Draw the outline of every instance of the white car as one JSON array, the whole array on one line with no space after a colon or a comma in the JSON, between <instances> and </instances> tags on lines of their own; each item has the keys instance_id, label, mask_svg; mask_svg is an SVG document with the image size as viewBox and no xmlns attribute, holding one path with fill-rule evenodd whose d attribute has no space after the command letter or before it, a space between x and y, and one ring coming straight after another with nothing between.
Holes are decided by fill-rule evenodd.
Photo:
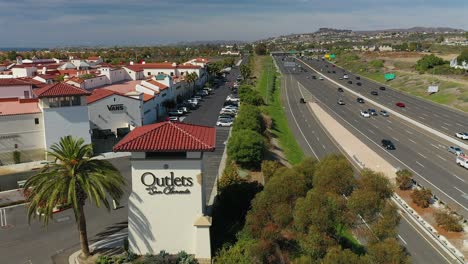
<instances>
[{"instance_id":1,"label":"white car","mask_svg":"<svg viewBox=\"0 0 468 264\"><path fill-rule=\"evenodd\" d=\"M233 123L232 119L228 118L219 118L216 124L216 126L227 127L231 127Z\"/></svg>"},{"instance_id":2,"label":"white car","mask_svg":"<svg viewBox=\"0 0 468 264\"><path fill-rule=\"evenodd\" d=\"M319 80L323 80L325 79L321 76L320 75Z\"/></svg>"},{"instance_id":3,"label":"white car","mask_svg":"<svg viewBox=\"0 0 468 264\"><path fill-rule=\"evenodd\" d=\"M369 118L370 116L369 112L365 110L361 110L363 111L360 111L360 115L366 118Z\"/></svg>"},{"instance_id":4,"label":"white car","mask_svg":"<svg viewBox=\"0 0 468 264\"><path fill-rule=\"evenodd\" d=\"M234 102L238 102L241 100L239 98L233 97L228 96L226 100L229 101Z\"/></svg>"},{"instance_id":5,"label":"white car","mask_svg":"<svg viewBox=\"0 0 468 264\"><path fill-rule=\"evenodd\" d=\"M468 169L468 156L463 155L459 155L458 157L457 155L456 162L457 164L467 169Z\"/></svg>"},{"instance_id":6,"label":"white car","mask_svg":"<svg viewBox=\"0 0 468 264\"><path fill-rule=\"evenodd\" d=\"M344 75L343 77L344 79L348 79L349 78L348 75Z\"/></svg>"},{"instance_id":7,"label":"white car","mask_svg":"<svg viewBox=\"0 0 468 264\"><path fill-rule=\"evenodd\" d=\"M457 132L459 133L456 133L456 137L461 139L466 140L468 139L468 133L461 132Z\"/></svg>"},{"instance_id":8,"label":"white car","mask_svg":"<svg viewBox=\"0 0 468 264\"><path fill-rule=\"evenodd\" d=\"M199 101L197 99L191 98L193 99L188 99L187 101L188 103L198 105Z\"/></svg>"},{"instance_id":9,"label":"white car","mask_svg":"<svg viewBox=\"0 0 468 264\"><path fill-rule=\"evenodd\" d=\"M231 109L237 111L238 111L238 107L236 106L230 105L228 105L224 107L223 106L222 110L227 109Z\"/></svg>"}]
</instances>

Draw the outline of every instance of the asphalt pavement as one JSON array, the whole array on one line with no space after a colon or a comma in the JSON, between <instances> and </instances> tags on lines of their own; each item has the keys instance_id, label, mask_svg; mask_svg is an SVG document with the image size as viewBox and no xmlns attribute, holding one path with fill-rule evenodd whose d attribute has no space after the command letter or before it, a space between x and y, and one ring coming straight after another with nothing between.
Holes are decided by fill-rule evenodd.
<instances>
[{"instance_id":1,"label":"asphalt pavement","mask_svg":"<svg viewBox=\"0 0 468 264\"><path fill-rule=\"evenodd\" d=\"M296 72L292 72L291 69L284 67L280 60L277 62L283 74L282 83L282 98L286 114L289 121L288 123L304 153L307 155L320 159L329 154L336 153L342 153L337 143L332 140L306 105L298 102L305 95L300 93L297 79L302 73ZM422 231L403 216L400 224L398 228L399 238L401 242L407 249L412 259L412 263L450 263L443 254L438 253L438 251L443 252L431 239L425 236ZM337 105L335 100L333 105ZM316 86L320 87L319 82ZM316 101L316 98L311 99Z\"/></svg>"}]
</instances>

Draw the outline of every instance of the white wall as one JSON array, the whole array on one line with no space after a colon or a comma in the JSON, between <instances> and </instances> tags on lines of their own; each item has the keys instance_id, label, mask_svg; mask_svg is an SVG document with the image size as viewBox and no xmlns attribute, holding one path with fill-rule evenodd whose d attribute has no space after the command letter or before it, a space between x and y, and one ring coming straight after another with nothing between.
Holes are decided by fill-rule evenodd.
<instances>
[{"instance_id":1,"label":"white wall","mask_svg":"<svg viewBox=\"0 0 468 264\"><path fill-rule=\"evenodd\" d=\"M88 105L89 120L91 129L110 129L115 133L117 128L129 127L133 123L137 126L142 126L142 107L141 109L142 102L136 99L118 95L112 95ZM117 105L119 104L123 104L124 110L110 111L107 106L113 105Z\"/></svg>"},{"instance_id":2,"label":"white wall","mask_svg":"<svg viewBox=\"0 0 468 264\"><path fill-rule=\"evenodd\" d=\"M155 76L159 74L166 74L170 76L178 76L178 73L175 68L173 69L144 69L144 71L143 72L145 77L147 77L151 75ZM171 74L172 72L172 75Z\"/></svg>"},{"instance_id":3,"label":"white wall","mask_svg":"<svg viewBox=\"0 0 468 264\"><path fill-rule=\"evenodd\" d=\"M59 142L60 138L71 134L74 137L80 137L84 139L86 144L91 143L90 130L90 126L88 116L88 108L85 104L84 106L76 106L52 108L43 108L45 137L46 148L49 149L52 144Z\"/></svg>"},{"instance_id":4,"label":"white wall","mask_svg":"<svg viewBox=\"0 0 468 264\"><path fill-rule=\"evenodd\" d=\"M93 78L87 79L84 80L84 89L88 90L99 87L103 86L109 83L107 76L101 75Z\"/></svg>"},{"instance_id":5,"label":"white wall","mask_svg":"<svg viewBox=\"0 0 468 264\"><path fill-rule=\"evenodd\" d=\"M0 116L0 153L7 152L12 152L15 150L20 150L45 149L44 134L42 113L37 113L35 114L14 115L4 116ZM40 124L35 124L35 118L38 118ZM17 144L19 148L15 149L15 144Z\"/></svg>"},{"instance_id":6,"label":"white wall","mask_svg":"<svg viewBox=\"0 0 468 264\"><path fill-rule=\"evenodd\" d=\"M108 85L109 84L112 84L118 82L120 82L126 80L131 79L130 74L128 74L127 70L122 68L123 69L113 69L106 67L102 67L104 68L100 68L101 74L106 76L109 81Z\"/></svg>"},{"instance_id":7,"label":"white wall","mask_svg":"<svg viewBox=\"0 0 468 264\"><path fill-rule=\"evenodd\" d=\"M15 78L22 77L32 77L37 70L35 67L28 67L26 68L13 68L11 69L13 77Z\"/></svg>"},{"instance_id":8,"label":"white wall","mask_svg":"<svg viewBox=\"0 0 468 264\"><path fill-rule=\"evenodd\" d=\"M134 180L132 186L132 192L129 199L129 216L128 220L129 234L129 246L132 251L138 254L157 254L160 250L165 250L170 253L176 253L183 250L190 254L195 254L198 248L196 243L203 243L205 247L210 248L210 242L209 237L203 241L200 237L194 224L204 214L205 206L203 185L201 178L202 163L200 159L159 160L155 159L137 159L138 155L132 154L132 176ZM178 191L190 190L190 194L149 194L146 186L141 182L141 177L145 172L150 172L160 179L174 173L174 177L184 177L191 178L193 186L173 186ZM161 191L165 189L158 186L156 190ZM195 256L201 258L210 258L210 256ZM168 170L163 168L165 164L169 166ZM147 182L151 182L151 178L147 178Z\"/></svg>"},{"instance_id":9,"label":"white wall","mask_svg":"<svg viewBox=\"0 0 468 264\"><path fill-rule=\"evenodd\" d=\"M31 85L18 85L16 86L0 86L0 98L20 98L22 99L27 98L31 98L33 97ZM27 91L29 95L29 97L25 97L25 91Z\"/></svg>"},{"instance_id":10,"label":"white wall","mask_svg":"<svg viewBox=\"0 0 468 264\"><path fill-rule=\"evenodd\" d=\"M157 97L156 97L151 100L143 103L143 125L155 123L156 122L158 117L159 117L158 114L161 115L161 113L158 113L157 108L157 101L158 103Z\"/></svg>"}]
</instances>

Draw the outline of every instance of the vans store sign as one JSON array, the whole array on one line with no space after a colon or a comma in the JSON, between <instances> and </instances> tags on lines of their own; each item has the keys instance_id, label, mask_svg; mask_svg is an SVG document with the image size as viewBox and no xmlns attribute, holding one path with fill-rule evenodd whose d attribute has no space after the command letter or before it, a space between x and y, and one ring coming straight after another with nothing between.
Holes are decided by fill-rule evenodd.
<instances>
[{"instance_id":1,"label":"vans store sign","mask_svg":"<svg viewBox=\"0 0 468 264\"><path fill-rule=\"evenodd\" d=\"M124 109L124 105L122 104L114 104L112 105L107 105L108 110L112 112L113 111L123 111Z\"/></svg>"},{"instance_id":2,"label":"vans store sign","mask_svg":"<svg viewBox=\"0 0 468 264\"><path fill-rule=\"evenodd\" d=\"M191 194L189 187L193 187L193 178L183 176L181 177L175 177L174 172L170 172L170 176L158 177L151 172L147 172L141 175L141 180L142 184L146 186L146 189L150 195L155 195L162 194L166 195L177 194Z\"/></svg>"}]
</instances>

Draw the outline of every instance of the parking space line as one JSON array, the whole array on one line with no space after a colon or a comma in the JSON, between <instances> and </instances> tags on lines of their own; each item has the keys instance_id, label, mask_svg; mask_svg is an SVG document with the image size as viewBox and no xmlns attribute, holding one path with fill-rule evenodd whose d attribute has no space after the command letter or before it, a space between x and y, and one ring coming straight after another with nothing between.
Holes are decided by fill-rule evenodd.
<instances>
[{"instance_id":1,"label":"parking space line","mask_svg":"<svg viewBox=\"0 0 468 264\"><path fill-rule=\"evenodd\" d=\"M410 131L405 129L405 131L409 134L414 134Z\"/></svg>"},{"instance_id":2,"label":"parking space line","mask_svg":"<svg viewBox=\"0 0 468 264\"><path fill-rule=\"evenodd\" d=\"M396 138L392 138L395 140L399 142L400 141Z\"/></svg>"},{"instance_id":3,"label":"parking space line","mask_svg":"<svg viewBox=\"0 0 468 264\"><path fill-rule=\"evenodd\" d=\"M418 156L419 155L425 159L427 159L427 157L422 154L418 152Z\"/></svg>"},{"instance_id":4,"label":"parking space line","mask_svg":"<svg viewBox=\"0 0 468 264\"><path fill-rule=\"evenodd\" d=\"M415 144L417 143L413 140L408 138L408 140Z\"/></svg>"},{"instance_id":5,"label":"parking space line","mask_svg":"<svg viewBox=\"0 0 468 264\"><path fill-rule=\"evenodd\" d=\"M455 186L454 187L454 188L463 194L464 194L466 193Z\"/></svg>"},{"instance_id":6,"label":"parking space line","mask_svg":"<svg viewBox=\"0 0 468 264\"><path fill-rule=\"evenodd\" d=\"M398 237L406 246L407 244L407 243L399 234Z\"/></svg>"},{"instance_id":7,"label":"parking space line","mask_svg":"<svg viewBox=\"0 0 468 264\"><path fill-rule=\"evenodd\" d=\"M466 181L455 174L452 175L460 180L460 181L464 182Z\"/></svg>"},{"instance_id":8,"label":"parking space line","mask_svg":"<svg viewBox=\"0 0 468 264\"><path fill-rule=\"evenodd\" d=\"M431 143L430 144L430 145L438 149L439 149L439 147Z\"/></svg>"},{"instance_id":9,"label":"parking space line","mask_svg":"<svg viewBox=\"0 0 468 264\"><path fill-rule=\"evenodd\" d=\"M437 154L436 155L436 156L445 161L448 161L446 159Z\"/></svg>"},{"instance_id":10,"label":"parking space line","mask_svg":"<svg viewBox=\"0 0 468 264\"><path fill-rule=\"evenodd\" d=\"M375 132L371 131L373 130L368 129L369 132L375 135Z\"/></svg>"},{"instance_id":11,"label":"parking space line","mask_svg":"<svg viewBox=\"0 0 468 264\"><path fill-rule=\"evenodd\" d=\"M391 123L393 122L387 119L385 120L389 123Z\"/></svg>"},{"instance_id":12,"label":"parking space line","mask_svg":"<svg viewBox=\"0 0 468 264\"><path fill-rule=\"evenodd\" d=\"M416 163L422 167L426 167L417 161L415 161Z\"/></svg>"},{"instance_id":13,"label":"parking space line","mask_svg":"<svg viewBox=\"0 0 468 264\"><path fill-rule=\"evenodd\" d=\"M394 130L389 126L386 127L390 130Z\"/></svg>"},{"instance_id":14,"label":"parking space line","mask_svg":"<svg viewBox=\"0 0 468 264\"><path fill-rule=\"evenodd\" d=\"M449 130L449 129L443 126L441 126L443 129L448 130Z\"/></svg>"}]
</instances>

